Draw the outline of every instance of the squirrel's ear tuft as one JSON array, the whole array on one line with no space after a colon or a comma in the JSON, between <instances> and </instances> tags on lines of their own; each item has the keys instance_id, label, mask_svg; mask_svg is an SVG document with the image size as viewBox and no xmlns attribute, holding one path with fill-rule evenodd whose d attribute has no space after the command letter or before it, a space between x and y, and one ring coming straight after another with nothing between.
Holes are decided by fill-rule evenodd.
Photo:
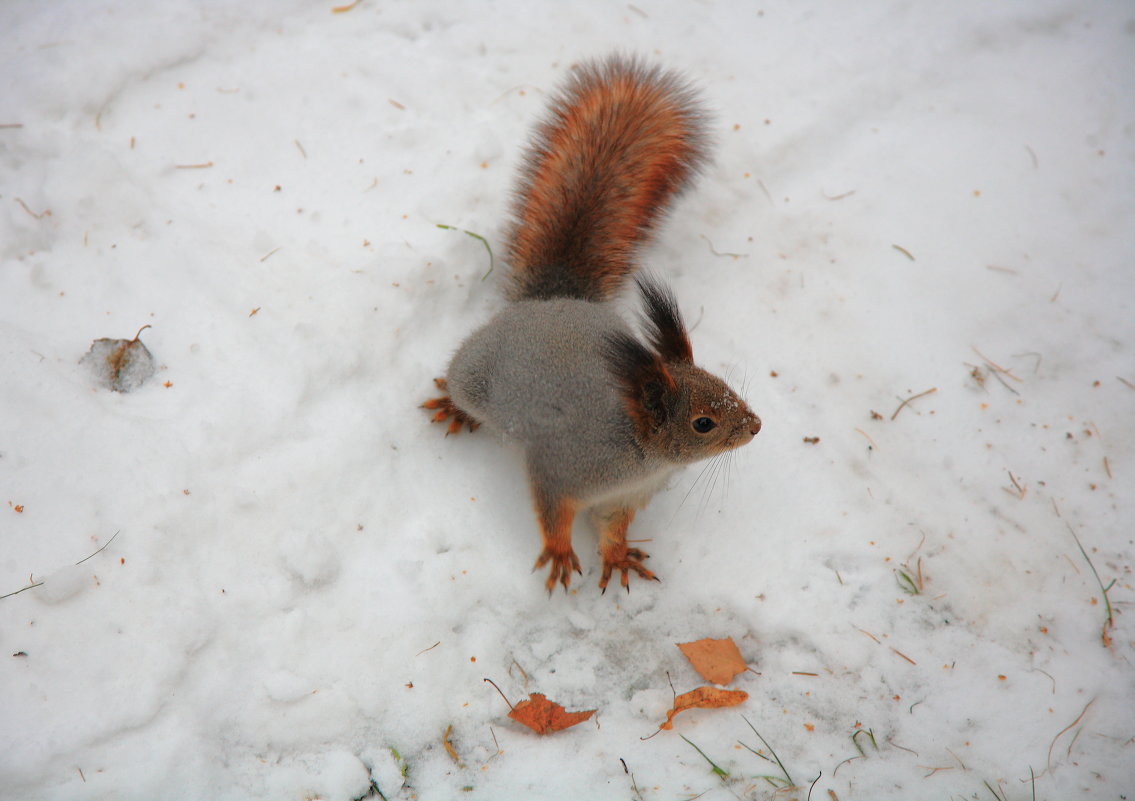
<instances>
[{"instance_id":1,"label":"squirrel's ear tuft","mask_svg":"<svg viewBox=\"0 0 1135 801\"><path fill-rule=\"evenodd\" d=\"M640 275L636 280L644 305L646 332L651 344L665 363L693 363L691 344L674 295L668 287L652 278Z\"/></svg>"},{"instance_id":2,"label":"squirrel's ear tuft","mask_svg":"<svg viewBox=\"0 0 1135 801\"><path fill-rule=\"evenodd\" d=\"M609 368L621 390L630 416L641 434L649 434L671 419L671 411L677 392L677 385L661 358L627 332L611 333L607 338L603 353Z\"/></svg>"}]
</instances>

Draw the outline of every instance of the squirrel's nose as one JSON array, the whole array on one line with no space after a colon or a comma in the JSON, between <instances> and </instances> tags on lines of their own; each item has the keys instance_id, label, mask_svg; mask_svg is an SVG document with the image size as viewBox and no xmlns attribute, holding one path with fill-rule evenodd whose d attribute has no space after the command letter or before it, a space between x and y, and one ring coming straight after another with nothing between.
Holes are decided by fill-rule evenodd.
<instances>
[{"instance_id":1,"label":"squirrel's nose","mask_svg":"<svg viewBox=\"0 0 1135 801\"><path fill-rule=\"evenodd\" d=\"M762 426L761 421L758 417L754 415L753 418L751 425L750 423L749 432L751 437L755 437L759 432Z\"/></svg>"}]
</instances>

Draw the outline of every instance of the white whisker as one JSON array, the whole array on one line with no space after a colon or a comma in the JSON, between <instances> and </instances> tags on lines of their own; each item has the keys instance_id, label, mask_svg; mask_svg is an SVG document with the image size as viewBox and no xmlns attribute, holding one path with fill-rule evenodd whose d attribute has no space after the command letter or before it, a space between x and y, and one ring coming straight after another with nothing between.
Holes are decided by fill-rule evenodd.
<instances>
[{"instance_id":1,"label":"white whisker","mask_svg":"<svg viewBox=\"0 0 1135 801\"><path fill-rule=\"evenodd\" d=\"M710 468L712 464L712 460L705 463L691 484L675 511L675 516L678 510L684 505L694 490Z\"/></svg>"}]
</instances>

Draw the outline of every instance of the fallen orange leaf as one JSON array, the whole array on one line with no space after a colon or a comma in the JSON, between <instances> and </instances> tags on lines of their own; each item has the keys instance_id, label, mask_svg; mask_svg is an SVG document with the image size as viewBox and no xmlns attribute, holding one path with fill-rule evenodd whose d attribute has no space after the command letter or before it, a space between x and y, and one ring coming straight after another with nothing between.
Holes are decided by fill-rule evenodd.
<instances>
[{"instance_id":1,"label":"fallen orange leaf","mask_svg":"<svg viewBox=\"0 0 1135 801\"><path fill-rule=\"evenodd\" d=\"M529 698L516 704L509 713L509 717L530 728L538 734L543 735L570 727L587 720L597 711L567 712L564 707L555 702L548 700L542 693L531 693Z\"/></svg>"},{"instance_id":2,"label":"fallen orange leaf","mask_svg":"<svg viewBox=\"0 0 1135 801\"><path fill-rule=\"evenodd\" d=\"M671 729L673 725L672 721L675 715L685 710L695 708L713 708L735 706L747 700L748 693L738 690L721 689L707 686L703 686L675 697L673 709L667 712L667 720L658 728L667 730Z\"/></svg>"},{"instance_id":3,"label":"fallen orange leaf","mask_svg":"<svg viewBox=\"0 0 1135 801\"><path fill-rule=\"evenodd\" d=\"M699 674L707 680L716 684L727 684L738 674L748 669L745 662L732 638L718 639L705 638L694 642L676 644Z\"/></svg>"}]
</instances>

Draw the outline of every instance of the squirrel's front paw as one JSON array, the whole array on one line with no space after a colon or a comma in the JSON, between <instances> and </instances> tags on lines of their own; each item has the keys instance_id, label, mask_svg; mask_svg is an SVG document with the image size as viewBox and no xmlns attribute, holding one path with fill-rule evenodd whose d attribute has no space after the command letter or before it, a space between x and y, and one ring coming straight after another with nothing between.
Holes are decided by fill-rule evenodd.
<instances>
[{"instance_id":1,"label":"squirrel's front paw","mask_svg":"<svg viewBox=\"0 0 1135 801\"><path fill-rule=\"evenodd\" d=\"M601 553L603 565L599 585L603 594L614 569L621 571L621 584L629 593L629 571L633 570L644 579L659 581L661 580L642 564L642 560L649 558L648 554L636 548L626 548L625 544L608 548Z\"/></svg>"},{"instance_id":2,"label":"squirrel's front paw","mask_svg":"<svg viewBox=\"0 0 1135 801\"><path fill-rule=\"evenodd\" d=\"M549 576L546 582L547 590L550 596L557 582L562 584L566 592L569 587L572 571L582 574L579 559L569 545L566 552L545 547L536 562L533 570L539 569L550 561L551 565Z\"/></svg>"},{"instance_id":3,"label":"squirrel's front paw","mask_svg":"<svg viewBox=\"0 0 1135 801\"><path fill-rule=\"evenodd\" d=\"M430 399L421 404L422 408L437 411L432 417L430 422L444 422L449 419L446 435L459 433L463 424L467 426L469 431L473 433L481 424L455 405L449 395L439 397ZM439 390L445 391L447 386L445 378L438 378L434 381Z\"/></svg>"}]
</instances>

